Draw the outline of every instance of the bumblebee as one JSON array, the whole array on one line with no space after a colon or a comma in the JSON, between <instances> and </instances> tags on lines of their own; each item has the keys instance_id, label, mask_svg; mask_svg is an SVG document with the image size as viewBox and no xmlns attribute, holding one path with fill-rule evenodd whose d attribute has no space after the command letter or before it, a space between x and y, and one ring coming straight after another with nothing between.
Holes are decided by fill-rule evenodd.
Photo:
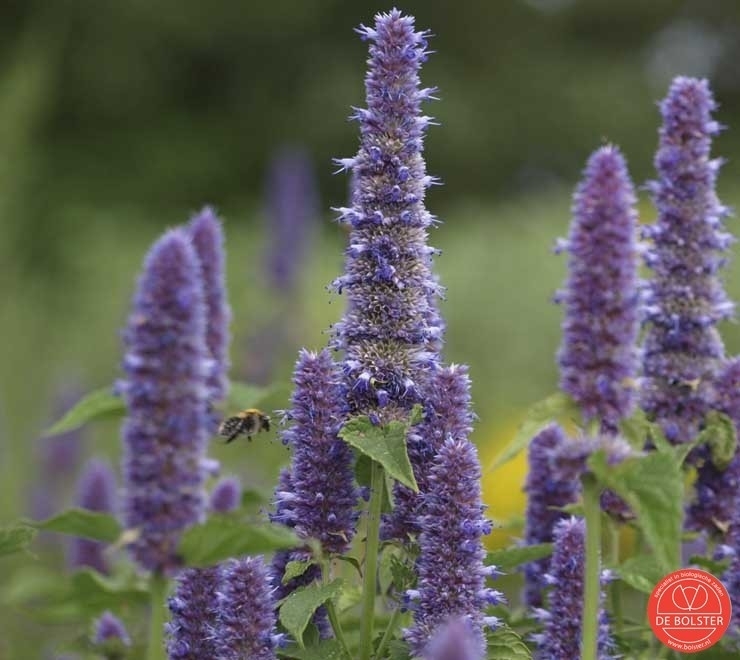
<instances>
[{"instance_id":1,"label":"bumblebee","mask_svg":"<svg viewBox=\"0 0 740 660\"><path fill-rule=\"evenodd\" d=\"M219 427L218 431L219 435L227 438L226 443L228 444L241 435L245 435L250 442L252 437L261 431L270 431L270 417L260 410L253 408L242 410L234 416L226 418Z\"/></svg>"}]
</instances>

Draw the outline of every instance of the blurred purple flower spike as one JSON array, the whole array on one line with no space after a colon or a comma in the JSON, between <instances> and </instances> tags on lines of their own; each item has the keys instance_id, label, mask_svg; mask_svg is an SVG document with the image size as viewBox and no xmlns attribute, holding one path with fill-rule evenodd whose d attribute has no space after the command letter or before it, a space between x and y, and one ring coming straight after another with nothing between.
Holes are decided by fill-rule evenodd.
<instances>
[{"instance_id":1,"label":"blurred purple flower spike","mask_svg":"<svg viewBox=\"0 0 740 660\"><path fill-rule=\"evenodd\" d=\"M596 420L605 431L616 431L620 420L630 415L636 403L636 380L639 362L636 343L639 329L639 298L638 294L635 195L624 158L616 147L605 146L593 153L588 162L583 179L574 196L572 225L567 246L569 254L569 274L566 288L561 299L565 306L565 316L563 324L563 342L558 355L560 367L560 387L578 403L586 422Z\"/></svg>"},{"instance_id":2,"label":"blurred purple flower spike","mask_svg":"<svg viewBox=\"0 0 740 660\"><path fill-rule=\"evenodd\" d=\"M646 237L652 240L652 247L645 255L646 264L654 273L647 287L645 314L648 327L644 343L644 378L641 405L648 415L661 425L671 443L685 443L695 438L703 423L705 415L713 406L713 387L725 352L716 325L733 314L733 306L726 296L718 273L725 261L724 255L733 239L724 229L723 220L730 212L717 198L715 184L722 160L710 158L711 140L721 129L711 114L717 107L706 80L678 76L660 106L663 120L655 163L659 178L649 186L659 213L657 223L644 229Z\"/></svg>"},{"instance_id":3,"label":"blurred purple flower spike","mask_svg":"<svg viewBox=\"0 0 740 660\"><path fill-rule=\"evenodd\" d=\"M91 511L111 513L116 510L117 489L115 472L107 462L97 459L91 459L86 465L80 477L77 487L76 504L80 507ZM90 567L103 574L109 574L110 570L109 563L104 554L105 545L100 542L82 538L72 538L70 545L68 563L71 569Z\"/></svg>"},{"instance_id":4,"label":"blurred purple flower spike","mask_svg":"<svg viewBox=\"0 0 740 660\"><path fill-rule=\"evenodd\" d=\"M200 262L188 236L180 230L171 230L158 240L147 255L124 337L126 350L123 365L127 378L122 388L128 411L122 431L124 454L123 468L124 484L123 522L128 529L136 529L140 535L129 547L133 557L142 568L156 572L170 573L180 568L177 547L181 533L188 527L203 520L206 509L206 449L211 421L208 410L211 389L208 382L210 358L206 342L206 304Z\"/></svg>"}]
</instances>

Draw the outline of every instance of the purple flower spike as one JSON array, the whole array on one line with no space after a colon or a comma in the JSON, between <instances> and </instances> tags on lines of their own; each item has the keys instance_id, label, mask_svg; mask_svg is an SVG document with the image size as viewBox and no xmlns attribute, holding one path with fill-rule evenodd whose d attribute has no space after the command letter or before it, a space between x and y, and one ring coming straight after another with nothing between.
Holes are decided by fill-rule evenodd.
<instances>
[{"instance_id":1,"label":"purple flower spike","mask_svg":"<svg viewBox=\"0 0 740 660\"><path fill-rule=\"evenodd\" d=\"M381 530L382 538L406 541L410 535L417 536L421 530L419 516L424 494L428 490L429 472L435 456L448 437L458 440L465 439L472 430L474 415L471 410L470 381L466 365L453 365L434 371L427 384L423 420L409 431L407 442L408 453L420 491L419 495L399 484L394 485L394 507L392 512L385 517Z\"/></svg>"},{"instance_id":2,"label":"purple flower spike","mask_svg":"<svg viewBox=\"0 0 740 660\"><path fill-rule=\"evenodd\" d=\"M96 645L102 645L117 639L123 646L130 646L131 642L130 638L123 623L114 615L110 611L106 611L94 622L94 628L93 643Z\"/></svg>"},{"instance_id":3,"label":"purple flower spike","mask_svg":"<svg viewBox=\"0 0 740 660\"><path fill-rule=\"evenodd\" d=\"M341 554L347 551L355 533L358 515L355 509L358 498L353 472L353 455L348 445L336 436L343 419L344 405L344 388L339 370L333 361L330 352L326 349L319 354L302 350L295 368L293 381L295 385L291 409L285 417L293 423L283 433L282 441L293 449L289 489L278 489L276 496L278 512L272 519L292 527L301 538L317 538L326 554Z\"/></svg>"},{"instance_id":4,"label":"purple flower spike","mask_svg":"<svg viewBox=\"0 0 740 660\"><path fill-rule=\"evenodd\" d=\"M275 589L275 600L282 600L300 587L308 585L322 579L322 571L320 565L316 564L311 565L303 574L284 583L283 578L287 564L291 561L311 561L313 557L311 550L305 547L291 550L279 550L274 554L271 565L270 570ZM290 469L284 469L280 472L276 494L276 508L275 513L270 515L270 520L274 523L279 523L295 528L295 517L293 513L292 493L293 487ZM326 639L332 636L328 614L323 606L317 610L312 620L319 632L321 638Z\"/></svg>"},{"instance_id":5,"label":"purple flower spike","mask_svg":"<svg viewBox=\"0 0 740 660\"><path fill-rule=\"evenodd\" d=\"M524 489L527 494L526 520L524 541L526 545L552 542L554 528L557 522L568 517L559 508L577 501L581 490L579 478L561 478L553 472L552 465L553 456L558 454L568 442L564 433L559 425L550 425L534 437L529 446L529 468ZM528 607L541 607L543 603L544 575L549 567L549 558L528 563L524 569L525 580L524 601Z\"/></svg>"},{"instance_id":6,"label":"purple flower spike","mask_svg":"<svg viewBox=\"0 0 740 660\"><path fill-rule=\"evenodd\" d=\"M558 355L560 367L560 387L580 405L585 421L597 420L605 430L615 431L620 420L632 413L636 399L635 378L639 367L636 343L639 327L639 301L637 283L637 267L635 195L623 156L616 147L606 146L596 151L588 161L583 180L575 194L573 208L573 221L568 242L569 260L569 275L564 295L565 315L563 326L563 342Z\"/></svg>"},{"instance_id":7,"label":"purple flower spike","mask_svg":"<svg viewBox=\"0 0 740 660\"><path fill-rule=\"evenodd\" d=\"M269 245L266 251L267 260L265 266L268 283L271 289L287 296L295 292L309 252L310 239L318 213L318 190L312 160L304 150L293 148L283 148L275 154L268 172L266 197L267 203Z\"/></svg>"},{"instance_id":8,"label":"purple flower spike","mask_svg":"<svg viewBox=\"0 0 740 660\"><path fill-rule=\"evenodd\" d=\"M478 655L483 655L485 644L483 627L497 625L498 620L484 617L486 607L504 602L502 594L485 586L487 577L496 574L494 567L485 567L483 561L485 554L481 538L491 532L491 522L483 517L480 486L480 467L475 446L467 440L449 438L441 447L429 474L429 487L425 497L424 513L422 517L417 568L418 580L417 587L407 593L414 616L414 625L404 632L413 654L422 656L430 639L440 626L452 618L461 618L469 625L472 647Z\"/></svg>"},{"instance_id":9,"label":"purple flower spike","mask_svg":"<svg viewBox=\"0 0 740 660\"><path fill-rule=\"evenodd\" d=\"M206 207L189 222L188 230L201 266L206 310L206 343L212 361L208 384L211 390L210 398L212 402L224 399L228 391L229 352L231 310L228 303L225 285L225 268L224 239L221 223L213 209Z\"/></svg>"},{"instance_id":10,"label":"purple flower spike","mask_svg":"<svg viewBox=\"0 0 740 660\"><path fill-rule=\"evenodd\" d=\"M173 596L167 601L171 614L171 621L166 624L168 660L198 660L217 657L216 652L218 609L219 569L215 567L201 569L188 569L181 572L177 579L177 585Z\"/></svg>"},{"instance_id":11,"label":"purple flower spike","mask_svg":"<svg viewBox=\"0 0 740 660\"><path fill-rule=\"evenodd\" d=\"M534 614L544 625L544 633L532 637L537 643L536 660L570 660L581 657L581 634L583 610L585 547L585 525L582 519L571 518L557 522L554 532L554 550L549 573L545 576L548 583L553 586L549 596L549 610L537 609ZM600 625L598 643L598 660L608 660L614 657L613 652L614 645L610 635L608 621L602 608L599 615Z\"/></svg>"},{"instance_id":12,"label":"purple flower spike","mask_svg":"<svg viewBox=\"0 0 740 660\"><path fill-rule=\"evenodd\" d=\"M733 518L740 521L737 510L740 505L740 449L736 449L735 457L724 470L720 470L712 463L710 455L705 455L705 462L698 467L695 488L695 499L687 509L686 529L700 531L707 531L722 540ZM736 428L740 428L740 358L734 358L726 363L716 382L716 407L731 418Z\"/></svg>"},{"instance_id":13,"label":"purple flower spike","mask_svg":"<svg viewBox=\"0 0 740 660\"><path fill-rule=\"evenodd\" d=\"M339 209L339 220L351 226L345 274L334 282L335 290L347 293L348 307L343 320L334 326L333 347L345 351L345 372L352 411L376 415L380 423L399 417L399 407L403 413L419 400L419 385L439 360L443 328L436 301L442 290L431 271L431 260L436 251L427 245L427 228L434 222L424 205L425 190L436 181L426 174L422 153L424 134L432 119L420 113L421 102L434 97L432 89L420 89L418 72L427 55L427 32L415 32L413 18L394 10L376 16L374 28L362 26L357 32L370 43L369 70L365 79L367 108L357 108L352 118L360 123L361 143L357 157L337 160L340 169L352 171L356 178L352 207Z\"/></svg>"},{"instance_id":14,"label":"purple flower spike","mask_svg":"<svg viewBox=\"0 0 740 660\"><path fill-rule=\"evenodd\" d=\"M222 660L274 660L276 656L275 648L280 645L281 637L275 632L276 621L274 592L266 568L261 558L250 558L230 560L221 568L221 581L218 597L219 626L216 642L216 657Z\"/></svg>"},{"instance_id":15,"label":"purple flower spike","mask_svg":"<svg viewBox=\"0 0 740 660\"><path fill-rule=\"evenodd\" d=\"M210 495L209 508L211 511L219 513L227 513L238 509L241 503L242 488L239 479L235 477L228 477L220 480L214 487Z\"/></svg>"},{"instance_id":16,"label":"purple flower spike","mask_svg":"<svg viewBox=\"0 0 740 660\"><path fill-rule=\"evenodd\" d=\"M182 530L204 519L206 506L205 481L205 454L210 423L208 408L209 395L204 294L200 274L200 263L188 237L176 229L167 233L154 245L146 260L124 338L126 353L123 364L128 377L122 388L129 413L123 427L124 462L123 466L125 495L123 517L126 528L139 530L139 537L129 546L133 557L143 569L167 573L179 567L176 549Z\"/></svg>"},{"instance_id":17,"label":"purple flower spike","mask_svg":"<svg viewBox=\"0 0 740 660\"><path fill-rule=\"evenodd\" d=\"M77 489L76 504L82 508L92 511L109 513L114 511L116 507L116 476L110 465L104 461L93 459L87 463L78 482ZM68 563L71 569L90 567L103 574L110 574L110 568L104 553L105 545L101 542L80 538L73 538L70 545Z\"/></svg>"},{"instance_id":18,"label":"purple flower spike","mask_svg":"<svg viewBox=\"0 0 740 660\"><path fill-rule=\"evenodd\" d=\"M457 618L442 626L429 644L424 655L424 660L483 660L484 656L476 646L476 640L470 626L466 620Z\"/></svg>"},{"instance_id":19,"label":"purple flower spike","mask_svg":"<svg viewBox=\"0 0 740 660\"><path fill-rule=\"evenodd\" d=\"M730 213L718 200L714 187L721 162L710 158L711 139L721 128L710 116L716 105L706 80L677 77L661 107L663 122L655 165L660 178L650 186L659 213L656 224L646 229L646 235L654 244L644 259L655 275L648 285L645 312L649 325L644 344L644 380L641 407L660 424L671 443L690 442L699 431L707 411L711 409L713 385L724 354L724 348L716 326L719 321L732 315L733 306L726 297L718 272L725 260L723 255L733 239L724 230L722 219Z\"/></svg>"}]
</instances>

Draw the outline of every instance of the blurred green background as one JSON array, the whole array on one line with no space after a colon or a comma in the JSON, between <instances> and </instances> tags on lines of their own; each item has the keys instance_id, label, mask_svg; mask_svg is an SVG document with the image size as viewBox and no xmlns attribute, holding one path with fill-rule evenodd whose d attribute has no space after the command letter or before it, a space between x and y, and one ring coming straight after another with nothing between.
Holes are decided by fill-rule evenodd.
<instances>
[{"instance_id":1,"label":"blurred green background","mask_svg":"<svg viewBox=\"0 0 740 660\"><path fill-rule=\"evenodd\" d=\"M230 299L234 309L233 373L247 373L259 336L279 317L292 329L279 342L273 380L287 385L268 402L274 408L286 408L291 367L298 346L323 347L328 326L342 313L343 300L324 289L341 270L345 233L331 221L330 207L346 203L348 181L332 174L331 157L353 155L357 146L357 127L346 120L351 105L362 105L366 47L351 29L390 5L332 0L225 1L213 3L191 0L5 0L0 11L0 520L29 512L28 492L38 480L39 434L55 414L53 402L76 382L86 391L119 377L119 333L146 247L167 227L183 222L206 202L215 205L226 221ZM440 86L442 100L425 108L443 124L431 130L427 141L428 170L446 184L429 192L428 207L445 223L432 233L432 243L445 251L436 266L449 293L443 307L448 323L446 360L470 364L479 423L475 436L486 463L511 435L526 406L555 389L560 312L549 300L564 277L564 259L549 254L554 238L567 233L571 192L589 153L606 139L623 147L637 185L650 178L659 120L656 104L675 74L707 76L720 104L718 120L730 128L717 139L715 153L729 159L720 179L720 195L728 204L740 203L740 4L734 0L690 1L529 0L436 2L403 2L401 9L416 16L418 27L432 29L434 54L422 72L423 84ZM288 144L305 150L315 167L319 201L305 265L293 294L281 297L264 275L272 224L264 202L267 167L277 150ZM214 448L215 456L247 482L268 488L287 452L273 441ZM492 516L504 520L521 507L522 464L516 464L507 472L485 481ZM118 426L100 423L86 430L86 453L118 458ZM740 350L738 327L723 327L729 353ZM731 264L725 275L731 294L740 299L737 268ZM641 193L641 221L654 217L648 199ZM72 483L58 505L68 504Z\"/></svg>"}]
</instances>

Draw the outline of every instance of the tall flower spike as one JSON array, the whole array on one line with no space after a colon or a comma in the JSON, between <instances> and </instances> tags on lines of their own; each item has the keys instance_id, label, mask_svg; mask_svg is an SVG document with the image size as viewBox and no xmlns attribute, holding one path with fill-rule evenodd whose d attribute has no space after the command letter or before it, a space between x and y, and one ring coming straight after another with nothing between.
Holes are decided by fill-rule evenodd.
<instances>
[{"instance_id":1,"label":"tall flower spike","mask_svg":"<svg viewBox=\"0 0 740 660\"><path fill-rule=\"evenodd\" d=\"M167 639L168 660L199 660L216 657L216 645L218 618L218 605L217 594L219 587L219 567L193 568L182 571L178 576L175 591L168 601L171 619L166 625Z\"/></svg>"},{"instance_id":2,"label":"tall flower spike","mask_svg":"<svg viewBox=\"0 0 740 660\"><path fill-rule=\"evenodd\" d=\"M475 446L467 440L448 438L440 449L429 476L429 484L422 518L417 567L418 582L416 588L407 592L414 614L414 625L405 631L405 637L410 645L412 654L422 655L430 639L440 626L452 618L462 618L470 627L472 646L479 655L483 655L485 647L483 626L495 626L499 621L493 617L484 617L484 611L488 606L503 602L503 595L485 586L486 578L498 574L494 566L485 567L483 561L485 554L481 538L491 532L491 522L483 517L480 486L480 467Z\"/></svg>"},{"instance_id":3,"label":"tall flower spike","mask_svg":"<svg viewBox=\"0 0 740 660\"><path fill-rule=\"evenodd\" d=\"M582 519L571 518L557 522L554 533L554 548L550 570L545 579L554 587L549 596L549 610L538 609L535 614L544 624L544 633L533 636L538 645L535 657L539 660L570 660L581 657L581 636L583 608L585 548L585 525ZM598 660L607 660L613 657L613 645L605 612L601 608L599 616L600 625L598 641Z\"/></svg>"},{"instance_id":4,"label":"tall flower spike","mask_svg":"<svg viewBox=\"0 0 740 660\"><path fill-rule=\"evenodd\" d=\"M301 350L294 372L294 390L291 409L285 417L293 423L283 432L283 442L291 446L293 455L290 471L290 489L276 492L279 515L275 518L293 528L300 537L318 539L326 554L340 554L346 552L355 533L358 515L355 510L358 494L354 481L352 452L347 444L337 436L344 414L344 389L338 367L333 361L329 350L318 353Z\"/></svg>"},{"instance_id":5,"label":"tall flower spike","mask_svg":"<svg viewBox=\"0 0 740 660\"><path fill-rule=\"evenodd\" d=\"M291 561L311 561L313 554L311 549L306 547L289 550L278 550L273 556L270 568L270 572L275 589L275 600L282 600L300 587L306 586L322 579L322 571L320 565L312 563L304 573L283 583L283 578L287 564ZM271 522L283 524L291 528L295 528L295 518L292 507L292 498L293 488L290 469L283 469L280 473L275 493L276 503L275 513L270 515ZM322 605L312 618L312 622L316 627L322 639L326 639L332 636L331 628L326 609Z\"/></svg>"},{"instance_id":6,"label":"tall flower spike","mask_svg":"<svg viewBox=\"0 0 740 660\"><path fill-rule=\"evenodd\" d=\"M740 448L736 447L735 456L727 467L722 470L715 466L710 455L706 455L704 463L698 467L695 488L695 499L687 509L686 529L700 531L707 531L722 540L733 518L740 520L737 509L740 504ZM740 358L736 357L725 364L716 381L716 407L731 418L736 428L740 430Z\"/></svg>"},{"instance_id":7,"label":"tall flower spike","mask_svg":"<svg viewBox=\"0 0 740 660\"><path fill-rule=\"evenodd\" d=\"M641 406L660 425L671 443L690 442L700 429L707 411L712 408L712 389L725 351L716 326L719 321L732 315L733 306L726 296L718 272L725 260L723 255L733 239L724 230L722 221L729 211L717 199L715 184L721 161L710 159L711 140L720 130L719 124L710 117L716 105L706 80L678 77L673 82L666 98L661 105L663 121L655 164L660 178L650 186L658 211L657 223L644 231L653 242L652 249L645 254L646 265L654 271L648 286L645 312L649 325L644 344L644 378Z\"/></svg>"},{"instance_id":8,"label":"tall flower spike","mask_svg":"<svg viewBox=\"0 0 740 660\"><path fill-rule=\"evenodd\" d=\"M116 477L114 471L107 462L93 458L86 465L78 482L77 487L76 504L82 508L92 511L110 513L115 511L116 505ZM103 574L109 574L110 570L109 563L104 554L105 545L100 542L82 538L73 538L70 545L68 561L70 568L90 567Z\"/></svg>"},{"instance_id":9,"label":"tall flower spike","mask_svg":"<svg viewBox=\"0 0 740 660\"><path fill-rule=\"evenodd\" d=\"M212 362L208 380L208 384L211 390L210 398L212 402L224 399L228 391L229 351L231 311L228 303L225 285L225 268L224 241L221 223L213 209L206 206L200 213L193 217L187 227L200 263L202 274L206 311L206 343Z\"/></svg>"},{"instance_id":10,"label":"tall flower spike","mask_svg":"<svg viewBox=\"0 0 740 660\"><path fill-rule=\"evenodd\" d=\"M588 162L583 179L574 196L573 217L568 243L569 271L566 289L562 298L565 305L565 317L563 325L563 342L558 355L560 367L560 385L579 405L586 421L596 420L606 430L615 431L620 420L631 413L636 399L635 379L639 368L636 344L639 326L638 308L635 194L624 159L617 147L605 146L593 153Z\"/></svg>"},{"instance_id":11,"label":"tall flower spike","mask_svg":"<svg viewBox=\"0 0 740 660\"><path fill-rule=\"evenodd\" d=\"M361 142L357 157L337 160L340 169L351 170L356 178L352 208L339 209L340 219L351 226L345 274L333 283L337 292L347 291L348 307L342 321L334 326L333 346L345 352L345 374L350 387L349 400L353 410L373 415L380 421L392 419L399 408L404 412L419 400L417 388L427 372L438 364L443 329L435 298L442 292L431 271L431 257L436 251L427 245L427 229L434 220L424 207L425 190L436 181L426 174L422 153L424 132L432 120L419 112L422 101L433 97L433 89L420 89L418 72L427 55L427 32L415 32L413 18L396 11L376 15L375 28L359 27L361 38L371 41L369 67L365 82L368 108L357 109L352 118L360 122Z\"/></svg>"},{"instance_id":12,"label":"tall flower spike","mask_svg":"<svg viewBox=\"0 0 740 660\"><path fill-rule=\"evenodd\" d=\"M293 295L299 285L301 272L308 256L311 234L318 215L318 192L313 165L308 153L300 149L286 147L277 152L271 162L268 174L266 194L269 244L266 250L265 272L268 285L274 291L287 296Z\"/></svg>"},{"instance_id":13,"label":"tall flower spike","mask_svg":"<svg viewBox=\"0 0 740 660\"><path fill-rule=\"evenodd\" d=\"M266 568L261 557L250 557L242 559L231 559L221 567L220 589L217 595L218 603L219 623L216 642L216 657L222 660L274 660L276 656L275 648L281 644L282 637L275 632L276 621L274 592Z\"/></svg>"},{"instance_id":14,"label":"tall flower spike","mask_svg":"<svg viewBox=\"0 0 740 660\"><path fill-rule=\"evenodd\" d=\"M424 660L483 660L483 655L476 646L475 638L466 620L453 618L450 622L440 627L425 651Z\"/></svg>"},{"instance_id":15,"label":"tall flower spike","mask_svg":"<svg viewBox=\"0 0 740 660\"><path fill-rule=\"evenodd\" d=\"M138 538L129 546L135 561L146 570L161 572L173 571L179 564L176 549L182 531L203 519L206 507L205 480L205 454L210 424L208 412L209 389L204 296L199 261L190 241L181 231L174 230L167 233L155 243L146 260L124 336L126 351L123 364L128 380L121 386L129 411L122 430L124 450L124 522L127 528L139 530Z\"/></svg>"},{"instance_id":16,"label":"tall flower spike","mask_svg":"<svg viewBox=\"0 0 740 660\"><path fill-rule=\"evenodd\" d=\"M394 485L394 507L392 512L385 517L381 530L381 536L385 539L408 540L409 535L416 536L420 533L420 507L423 502L423 494L428 490L429 474L434 458L442 445L448 437L461 440L466 438L472 430L474 415L471 409L470 392L470 381L466 365L453 365L439 369L432 374L425 389L427 395L424 402L424 419L410 430L407 440L408 453L419 489L419 495L399 484Z\"/></svg>"},{"instance_id":17,"label":"tall flower spike","mask_svg":"<svg viewBox=\"0 0 740 660\"><path fill-rule=\"evenodd\" d=\"M532 439L528 452L529 468L524 489L527 494L527 504L524 543L528 545L552 542L555 524L568 516L560 510L563 506L577 502L580 492L580 481L576 478L562 478L553 472L551 463L554 456L568 441L561 427L555 424L547 427ZM541 607L543 603L544 576L549 566L549 559L543 559L525 564L524 573L525 577L524 602L528 607Z\"/></svg>"}]
</instances>

